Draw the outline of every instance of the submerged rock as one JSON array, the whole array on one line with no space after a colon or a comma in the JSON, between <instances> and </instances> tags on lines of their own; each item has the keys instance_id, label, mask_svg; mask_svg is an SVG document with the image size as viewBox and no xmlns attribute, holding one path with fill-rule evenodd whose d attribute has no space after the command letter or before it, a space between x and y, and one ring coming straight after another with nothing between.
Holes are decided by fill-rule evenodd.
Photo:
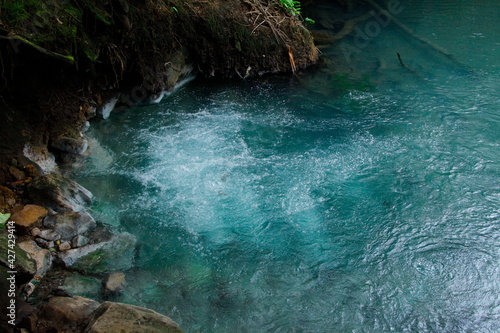
<instances>
[{"instance_id":1,"label":"submerged rock","mask_svg":"<svg viewBox=\"0 0 500 333\"><path fill-rule=\"evenodd\" d=\"M120 272L121 273L116 273L109 275L105 285L107 293L114 294L122 292L125 285L125 274Z\"/></svg>"},{"instance_id":2,"label":"submerged rock","mask_svg":"<svg viewBox=\"0 0 500 333\"><path fill-rule=\"evenodd\" d=\"M93 197L92 193L77 183L59 174L49 174L37 177L33 180L29 187L29 192L33 200L37 203L58 212L75 211L83 211L87 206L91 205Z\"/></svg>"},{"instance_id":3,"label":"submerged rock","mask_svg":"<svg viewBox=\"0 0 500 333\"><path fill-rule=\"evenodd\" d=\"M92 216L86 212L65 212L57 214L48 216L44 219L43 224L46 228L51 228L61 235L61 238L65 240L70 240L75 236L84 234L95 229L96 223Z\"/></svg>"},{"instance_id":4,"label":"submerged rock","mask_svg":"<svg viewBox=\"0 0 500 333\"><path fill-rule=\"evenodd\" d=\"M77 274L71 274L66 277L63 284L57 289L63 290L71 295L86 297L94 299L100 299L101 296L102 284L100 279L94 277Z\"/></svg>"},{"instance_id":5,"label":"submerged rock","mask_svg":"<svg viewBox=\"0 0 500 333\"><path fill-rule=\"evenodd\" d=\"M135 236L125 232L111 236L110 240L84 246L79 248L69 250L58 254L59 257L66 266L84 273L103 274L130 269L133 265L134 254L136 241Z\"/></svg>"},{"instance_id":6,"label":"submerged rock","mask_svg":"<svg viewBox=\"0 0 500 333\"><path fill-rule=\"evenodd\" d=\"M151 310L135 306L119 303L105 302L95 311L84 333L108 333L112 332L131 333L181 333L184 331L172 319L168 317Z\"/></svg>"}]
</instances>

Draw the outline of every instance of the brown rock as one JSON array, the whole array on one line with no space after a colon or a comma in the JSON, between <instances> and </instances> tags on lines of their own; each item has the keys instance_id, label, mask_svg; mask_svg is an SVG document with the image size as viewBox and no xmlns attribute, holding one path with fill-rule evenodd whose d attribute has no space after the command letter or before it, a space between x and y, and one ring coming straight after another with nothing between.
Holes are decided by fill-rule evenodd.
<instances>
[{"instance_id":1,"label":"brown rock","mask_svg":"<svg viewBox=\"0 0 500 333\"><path fill-rule=\"evenodd\" d=\"M95 311L84 333L108 333L112 332L131 333L181 333L184 331L172 319L168 317L151 310L135 306L119 303L105 302Z\"/></svg>"},{"instance_id":2,"label":"brown rock","mask_svg":"<svg viewBox=\"0 0 500 333\"><path fill-rule=\"evenodd\" d=\"M90 299L78 296L72 297L52 297L42 310L42 315L44 319L53 323L53 324L62 323L73 323L77 325L87 322L94 312L99 306L98 302ZM60 331L64 331L61 326Z\"/></svg>"},{"instance_id":3,"label":"brown rock","mask_svg":"<svg viewBox=\"0 0 500 333\"><path fill-rule=\"evenodd\" d=\"M22 171L13 166L10 166L9 168L9 172L13 178L17 181L21 181L25 179L26 178L26 174Z\"/></svg>"},{"instance_id":4,"label":"brown rock","mask_svg":"<svg viewBox=\"0 0 500 333\"><path fill-rule=\"evenodd\" d=\"M32 228L38 220L43 218L47 215L48 211L43 207L35 205L26 205L20 212L14 213L10 220L16 221L16 225L24 229L24 230L28 230Z\"/></svg>"},{"instance_id":5,"label":"brown rock","mask_svg":"<svg viewBox=\"0 0 500 333\"><path fill-rule=\"evenodd\" d=\"M6 187L2 186L0 186L0 210L6 211L10 211L15 205L18 198L16 194L13 191Z\"/></svg>"}]
</instances>

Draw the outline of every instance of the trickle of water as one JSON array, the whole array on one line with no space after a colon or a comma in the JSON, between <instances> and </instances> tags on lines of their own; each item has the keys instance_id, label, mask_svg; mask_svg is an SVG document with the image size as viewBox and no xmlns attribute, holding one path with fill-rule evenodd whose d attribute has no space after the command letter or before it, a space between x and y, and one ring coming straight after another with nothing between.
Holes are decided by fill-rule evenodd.
<instances>
[{"instance_id":1,"label":"trickle of water","mask_svg":"<svg viewBox=\"0 0 500 333\"><path fill-rule=\"evenodd\" d=\"M139 241L135 268L127 273L127 289L118 301L150 307L173 318L188 332L487 332L500 331L500 310L498 296L500 289L500 140L497 90L500 85L498 37L500 12L496 1L447 1L436 4L430 1L405 1L399 18L418 34L449 49L468 70L457 70L457 65L409 41L407 36L393 26L386 27L349 65L364 70L351 75L322 69L301 76L300 83L291 78L272 78L229 86L207 87L195 82L157 105L114 114L108 120L93 123L91 154L76 178L98 198L93 212L101 220L134 233ZM396 48L416 74L403 69L394 54ZM323 53L339 55L339 50L333 47Z\"/></svg>"}]
</instances>

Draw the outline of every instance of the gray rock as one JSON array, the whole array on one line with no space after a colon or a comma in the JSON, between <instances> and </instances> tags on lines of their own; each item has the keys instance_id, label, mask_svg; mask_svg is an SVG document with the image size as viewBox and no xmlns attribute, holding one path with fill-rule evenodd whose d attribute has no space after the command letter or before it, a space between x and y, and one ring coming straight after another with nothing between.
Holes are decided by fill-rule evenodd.
<instances>
[{"instance_id":1,"label":"gray rock","mask_svg":"<svg viewBox=\"0 0 500 333\"><path fill-rule=\"evenodd\" d=\"M61 136L55 139L51 143L51 147L59 150L65 152L78 155L82 154L86 151L88 147L88 143L87 139L80 135L81 136L73 137L65 136Z\"/></svg>"},{"instance_id":2,"label":"gray rock","mask_svg":"<svg viewBox=\"0 0 500 333\"><path fill-rule=\"evenodd\" d=\"M93 196L92 196L91 192L75 182L59 174L47 174L35 178L28 187L30 195L35 202L45 207L47 207L57 212L74 211L81 211L91 204Z\"/></svg>"},{"instance_id":3,"label":"gray rock","mask_svg":"<svg viewBox=\"0 0 500 333\"><path fill-rule=\"evenodd\" d=\"M107 292L111 294L114 294L122 292L124 288L125 284L125 274L120 272L121 273L116 273L109 275L105 285L106 291Z\"/></svg>"},{"instance_id":4,"label":"gray rock","mask_svg":"<svg viewBox=\"0 0 500 333\"><path fill-rule=\"evenodd\" d=\"M57 166L54 155L48 151L47 147L41 146L33 146L29 144L26 144L23 149L23 155L31 161L35 163L44 173L48 173L57 171Z\"/></svg>"},{"instance_id":5,"label":"gray rock","mask_svg":"<svg viewBox=\"0 0 500 333\"><path fill-rule=\"evenodd\" d=\"M36 263L36 276L43 277L52 266L52 257L49 251L45 249L40 248L34 241L30 240L30 241L19 242L17 245L29 255Z\"/></svg>"},{"instance_id":6,"label":"gray rock","mask_svg":"<svg viewBox=\"0 0 500 333\"><path fill-rule=\"evenodd\" d=\"M71 274L66 277L63 284L58 288L64 291L71 295L78 296L87 297L93 299L99 299L101 296L102 285L101 280L94 277L77 274Z\"/></svg>"},{"instance_id":7,"label":"gray rock","mask_svg":"<svg viewBox=\"0 0 500 333\"><path fill-rule=\"evenodd\" d=\"M58 254L59 257L66 266L84 273L103 274L119 271L126 270L132 267L133 263L136 240L135 236L125 232L114 235L108 240L69 250Z\"/></svg>"},{"instance_id":8,"label":"gray rock","mask_svg":"<svg viewBox=\"0 0 500 333\"><path fill-rule=\"evenodd\" d=\"M81 247L86 245L89 244L89 238L82 235L77 235L72 239L71 244L72 247L75 248Z\"/></svg>"},{"instance_id":9,"label":"gray rock","mask_svg":"<svg viewBox=\"0 0 500 333\"><path fill-rule=\"evenodd\" d=\"M39 237L48 241L54 241L59 240L61 239L61 235L54 231L55 230L47 229L43 229L42 231L41 229L38 235Z\"/></svg>"},{"instance_id":10,"label":"gray rock","mask_svg":"<svg viewBox=\"0 0 500 333\"><path fill-rule=\"evenodd\" d=\"M131 333L181 333L184 331L172 319L168 317L151 310L135 306L118 303L106 302L96 309L84 333L108 333L112 332Z\"/></svg>"},{"instance_id":11,"label":"gray rock","mask_svg":"<svg viewBox=\"0 0 500 333\"><path fill-rule=\"evenodd\" d=\"M111 112L115 107L119 99L119 95L116 95L101 105L97 108L97 115L104 119L108 119Z\"/></svg>"},{"instance_id":12,"label":"gray rock","mask_svg":"<svg viewBox=\"0 0 500 333\"><path fill-rule=\"evenodd\" d=\"M58 233L61 235L62 239L66 240L70 240L77 235L86 233L95 229L96 223L92 216L86 212L65 212L57 214L46 216L42 224L46 227L54 229Z\"/></svg>"}]
</instances>

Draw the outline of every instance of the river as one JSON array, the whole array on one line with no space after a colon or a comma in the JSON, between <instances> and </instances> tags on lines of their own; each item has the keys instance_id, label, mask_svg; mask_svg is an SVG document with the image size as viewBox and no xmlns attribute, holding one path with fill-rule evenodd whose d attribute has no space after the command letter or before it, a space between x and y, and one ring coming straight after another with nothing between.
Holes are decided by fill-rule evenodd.
<instances>
[{"instance_id":1,"label":"river","mask_svg":"<svg viewBox=\"0 0 500 333\"><path fill-rule=\"evenodd\" d=\"M127 230L138 237L136 266L126 273L126 291L114 300L149 307L171 317L189 332L500 332L500 27L500 5L497 0L401 1L395 18L433 46L415 39L394 23L384 26L373 18L357 25L369 38L365 40L354 33L335 44L322 48L323 63L319 68L292 76L265 77L257 80L221 83L193 81L156 105L112 113L109 120L94 121L88 134L93 145L84 165L77 169L76 179L95 194L94 217L118 230ZM324 4L311 11L317 27L336 14L331 6ZM439 52L433 45L450 53L452 57Z\"/></svg>"}]
</instances>

